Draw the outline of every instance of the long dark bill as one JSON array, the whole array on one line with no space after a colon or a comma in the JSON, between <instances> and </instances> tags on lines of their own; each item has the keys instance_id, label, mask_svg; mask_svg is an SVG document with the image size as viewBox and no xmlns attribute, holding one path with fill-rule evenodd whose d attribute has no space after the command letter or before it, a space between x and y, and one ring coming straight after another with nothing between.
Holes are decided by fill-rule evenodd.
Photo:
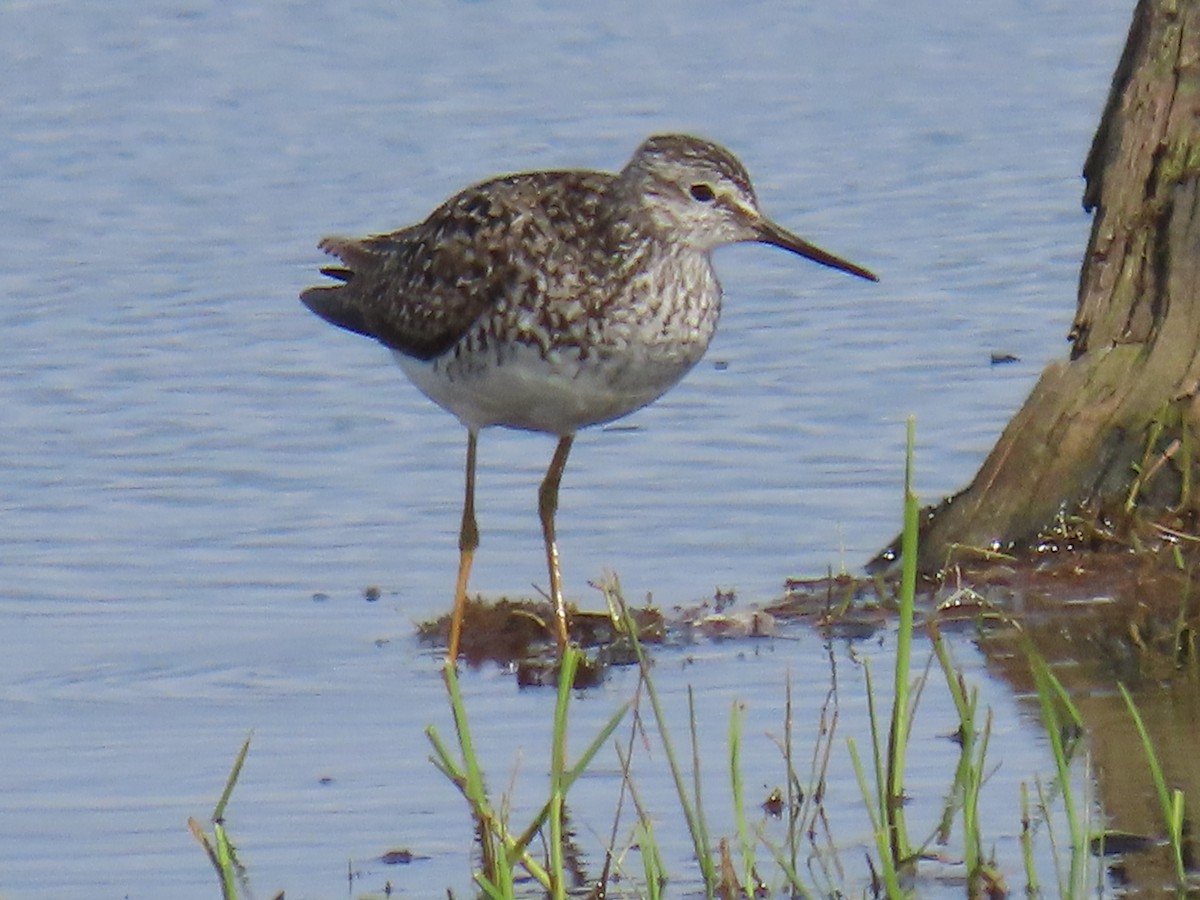
<instances>
[{"instance_id":1,"label":"long dark bill","mask_svg":"<svg viewBox=\"0 0 1200 900\"><path fill-rule=\"evenodd\" d=\"M784 249L820 264L838 270L872 281L879 281L878 277L869 270L834 255L806 241L766 219L762 219L758 224L758 241Z\"/></svg>"}]
</instances>

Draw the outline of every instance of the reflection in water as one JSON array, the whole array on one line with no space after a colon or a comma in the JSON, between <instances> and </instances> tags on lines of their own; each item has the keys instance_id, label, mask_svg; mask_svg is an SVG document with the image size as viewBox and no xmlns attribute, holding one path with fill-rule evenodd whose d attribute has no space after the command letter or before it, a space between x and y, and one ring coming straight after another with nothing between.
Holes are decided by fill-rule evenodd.
<instances>
[{"instance_id":1,"label":"reflection in water","mask_svg":"<svg viewBox=\"0 0 1200 900\"><path fill-rule=\"evenodd\" d=\"M1183 789L1187 811L1200 802L1200 666L1195 640L1197 623L1191 578L1188 572L1150 554L1113 553L1083 555L1065 554L1034 569L993 570L982 577L990 584L986 593L1005 609L1016 609L1021 626L1071 695L1084 721L1092 769L1097 781L1104 828L1152 838L1149 849L1121 854L1109 867L1115 882L1153 891L1176 882L1170 850L1164 844L1166 829L1144 747L1117 685L1122 682L1131 690L1164 773L1168 789ZM979 640L990 669L1027 697L1034 691L1028 667L1013 630L987 629ZM1185 840L1185 860L1195 857L1191 838Z\"/></svg>"}]
</instances>

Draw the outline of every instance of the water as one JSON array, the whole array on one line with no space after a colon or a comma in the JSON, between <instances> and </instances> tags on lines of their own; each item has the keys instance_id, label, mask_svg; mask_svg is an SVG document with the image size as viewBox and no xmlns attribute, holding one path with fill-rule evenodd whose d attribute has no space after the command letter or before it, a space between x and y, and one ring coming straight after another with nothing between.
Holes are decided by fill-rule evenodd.
<instances>
[{"instance_id":1,"label":"water","mask_svg":"<svg viewBox=\"0 0 1200 900\"><path fill-rule=\"evenodd\" d=\"M404 843L465 854L469 831L450 791L434 792L420 729L441 710L436 658L413 646L410 622L446 609L453 581L464 432L408 386L380 347L320 323L295 298L317 276L319 235L390 229L414 220L466 183L506 170L570 166L617 168L649 132L692 130L730 145L749 166L765 210L782 224L881 273L876 287L762 247L729 248L717 260L728 297L720 331L707 359L672 394L609 431L581 435L564 480L559 523L567 591L593 604L586 581L616 567L630 594L674 606L732 587L746 603L776 596L785 576L860 564L897 530L905 416L919 419L918 489L930 500L965 485L1046 362L1062 355L1087 228L1078 176L1129 21L1128 4L999 3L959 9L923 4L593 4L585 10L553 4L240 4L134 1L109 4L9 3L0 8L0 244L0 334L0 472L0 890L7 896L213 896L214 885L182 822L211 808L238 743L252 726L257 740L236 813L264 893L277 883L295 897L344 891L344 864ZM488 432L481 441L479 507L483 541L473 584L492 593L544 581L534 493L553 444L538 436ZM505 697L506 721L540 722L548 701L485 672L475 688ZM466 867L431 873L435 894ZM1019 364L990 367L992 350L1019 355ZM368 583L384 589L378 604L359 599ZM800 667L804 644L777 654Z\"/></svg>"}]
</instances>

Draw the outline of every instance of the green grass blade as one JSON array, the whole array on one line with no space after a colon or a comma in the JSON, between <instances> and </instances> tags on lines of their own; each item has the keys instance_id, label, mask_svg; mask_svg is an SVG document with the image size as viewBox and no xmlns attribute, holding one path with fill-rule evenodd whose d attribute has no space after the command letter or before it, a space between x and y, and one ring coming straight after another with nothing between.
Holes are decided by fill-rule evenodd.
<instances>
[{"instance_id":1,"label":"green grass blade","mask_svg":"<svg viewBox=\"0 0 1200 900\"><path fill-rule=\"evenodd\" d=\"M569 792L574 783L586 770L596 755L621 722L631 705L627 701L610 718L604 727L588 746L575 764L564 770L561 777L561 784L564 795ZM550 816L551 808L550 801L547 802L525 831L513 841L514 846L522 851L531 843Z\"/></svg>"},{"instance_id":2,"label":"green grass blade","mask_svg":"<svg viewBox=\"0 0 1200 900\"><path fill-rule=\"evenodd\" d=\"M551 755L549 815L550 837L550 873L552 881L552 897L556 900L563 900L566 896L566 883L563 853L563 811L565 799L565 778L568 710L576 672L581 654L575 647L566 647L562 653L553 727Z\"/></svg>"},{"instance_id":3,"label":"green grass blade","mask_svg":"<svg viewBox=\"0 0 1200 900\"><path fill-rule=\"evenodd\" d=\"M1025 641L1026 653L1030 663L1045 730L1048 738L1056 768L1058 790L1062 796L1071 836L1073 856L1077 855L1079 848L1086 846L1087 836L1081 825L1074 800L1070 774L1070 751L1063 721L1060 714L1061 698L1061 683L1054 677L1044 659L1028 640Z\"/></svg>"},{"instance_id":4,"label":"green grass blade","mask_svg":"<svg viewBox=\"0 0 1200 900\"><path fill-rule=\"evenodd\" d=\"M218 869L222 877L222 892L223 900L238 900L235 854L226 832L221 822L215 820L213 828Z\"/></svg>"},{"instance_id":5,"label":"green grass blade","mask_svg":"<svg viewBox=\"0 0 1200 900\"><path fill-rule=\"evenodd\" d=\"M643 863L643 871L646 878L646 900L659 900L664 896L667 874L657 842L653 821L648 812L630 775L631 760L629 754L617 743L615 747L623 777L623 783L627 786L637 814L637 824L635 828L635 838Z\"/></svg>"},{"instance_id":6,"label":"green grass blade","mask_svg":"<svg viewBox=\"0 0 1200 900\"><path fill-rule=\"evenodd\" d=\"M1037 897L1040 893L1040 885L1033 853L1033 824L1029 809L1028 784L1022 780L1020 787L1021 821L1021 845L1026 881L1025 894L1030 897Z\"/></svg>"},{"instance_id":7,"label":"green grass blade","mask_svg":"<svg viewBox=\"0 0 1200 900\"><path fill-rule=\"evenodd\" d=\"M712 897L717 878L712 857L708 850L707 831L701 819L694 810L670 736L665 715L650 674L650 666L637 635L637 628L632 616L620 595L619 586L613 578L612 583L605 585L606 594L611 593L619 609L638 660L642 679L668 763L669 768L694 847L695 855L705 883L706 896Z\"/></svg>"},{"instance_id":8,"label":"green grass blade","mask_svg":"<svg viewBox=\"0 0 1200 900\"><path fill-rule=\"evenodd\" d=\"M886 891L889 898L901 898L905 896L900 884L898 872L891 853L890 839L885 819L880 816L871 800L872 792L867 782L864 770L853 738L847 738L847 744L857 779L871 823Z\"/></svg>"},{"instance_id":9,"label":"green grass blade","mask_svg":"<svg viewBox=\"0 0 1200 900\"><path fill-rule=\"evenodd\" d=\"M631 707L631 703L627 702L620 706L580 756L574 765L567 769L564 775L564 789L568 790L590 765L597 754L620 724Z\"/></svg>"},{"instance_id":10,"label":"green grass blade","mask_svg":"<svg viewBox=\"0 0 1200 900\"><path fill-rule=\"evenodd\" d=\"M1180 790L1169 791L1163 771L1151 738L1132 696L1123 683L1118 683L1118 687L1133 720L1148 764L1164 823L1171 846L1177 882L1182 886L1186 880L1186 870L1182 854L1183 824L1183 794Z\"/></svg>"},{"instance_id":11,"label":"green grass blade","mask_svg":"<svg viewBox=\"0 0 1200 900\"><path fill-rule=\"evenodd\" d=\"M240 775L244 763L247 756L253 734L252 730L246 738L237 755L233 766L227 779L225 787L213 813L214 822L224 818L225 809Z\"/></svg>"},{"instance_id":12,"label":"green grass blade","mask_svg":"<svg viewBox=\"0 0 1200 900\"><path fill-rule=\"evenodd\" d=\"M700 846L707 848L711 846L707 826L707 820L704 812L702 774L698 728L698 718L696 712L694 690L690 684L687 690L689 731L692 756L692 768L693 796L696 814L695 822L698 833L697 838ZM714 879L717 873L713 867Z\"/></svg>"},{"instance_id":13,"label":"green grass blade","mask_svg":"<svg viewBox=\"0 0 1200 900\"><path fill-rule=\"evenodd\" d=\"M730 771L733 805L744 871L742 878L742 888L748 896L756 896L757 881L755 862L754 843L751 839L746 813L744 790L740 761L744 713L744 706L736 700L731 707L729 731Z\"/></svg>"},{"instance_id":14,"label":"green grass blade","mask_svg":"<svg viewBox=\"0 0 1200 900\"><path fill-rule=\"evenodd\" d=\"M892 716L888 742L886 796L885 813L893 856L897 862L908 859L912 853L905 823L903 807L906 747L910 728L909 686L916 586L919 517L919 501L913 489L913 472L915 433L915 420L911 415L907 421L903 521L901 545L902 563Z\"/></svg>"},{"instance_id":15,"label":"green grass blade","mask_svg":"<svg viewBox=\"0 0 1200 900\"><path fill-rule=\"evenodd\" d=\"M461 766L454 763L432 726L426 731L443 766L466 799L477 824L483 872L487 883L489 892L494 889L501 897L512 897L514 890L513 859L519 854L512 852L512 842L503 823L497 820L488 798L481 767L473 745L467 713L458 680L455 663L448 659L443 668L443 680L446 685L462 757ZM537 870L536 864L531 868L532 860L522 860L533 875Z\"/></svg>"}]
</instances>

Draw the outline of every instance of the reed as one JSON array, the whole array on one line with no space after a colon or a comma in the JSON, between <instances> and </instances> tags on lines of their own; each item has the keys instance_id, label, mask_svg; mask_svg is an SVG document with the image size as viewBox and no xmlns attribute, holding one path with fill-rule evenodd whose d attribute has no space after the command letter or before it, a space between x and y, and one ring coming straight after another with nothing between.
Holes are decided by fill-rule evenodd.
<instances>
[{"instance_id":1,"label":"reed","mask_svg":"<svg viewBox=\"0 0 1200 900\"><path fill-rule=\"evenodd\" d=\"M1088 876L1089 849L1091 834L1090 821L1080 812L1087 809L1074 795L1071 773L1071 766L1083 732L1082 718L1065 688L1027 636L1023 636L1023 649L1030 666L1044 729L1055 765L1056 779L1050 791L1038 780L1039 807L1047 824L1051 821L1051 810L1056 798L1060 798L1068 824L1069 842L1069 863L1064 877L1060 851L1052 829L1048 829L1052 850L1057 860L1058 889L1061 897L1083 897Z\"/></svg>"},{"instance_id":2,"label":"reed","mask_svg":"<svg viewBox=\"0 0 1200 900\"><path fill-rule=\"evenodd\" d=\"M1181 789L1169 789L1152 740L1131 694L1123 683L1119 683L1118 687L1135 726L1149 767L1172 855L1177 887L1187 888L1187 875L1184 857L1184 795Z\"/></svg>"},{"instance_id":3,"label":"reed","mask_svg":"<svg viewBox=\"0 0 1200 900\"><path fill-rule=\"evenodd\" d=\"M904 776L907 745L911 727L910 691L909 686L916 588L919 517L919 500L913 488L915 433L915 419L910 415L907 420L904 488L901 575L892 713L887 752L887 782L883 810L892 858L896 865L902 865L913 856L904 815Z\"/></svg>"},{"instance_id":4,"label":"reed","mask_svg":"<svg viewBox=\"0 0 1200 900\"><path fill-rule=\"evenodd\" d=\"M459 757L455 757L432 725L425 731L433 749L432 763L463 794L477 827L481 853L481 870L475 873L475 879L488 898L510 898L516 895L516 869L522 869L553 898L565 898L568 888L563 852L564 840L563 821L567 793L611 736L629 709L628 702L618 708L573 765L567 763L567 722L572 687L581 652L570 647L564 654L560 670L550 752L551 758L549 796L527 827L518 834L510 829L505 817L498 814L486 788L482 767L472 739L466 707L453 663L447 661L443 672L458 737ZM550 832L548 858L545 862L534 859L528 847L547 826Z\"/></svg>"},{"instance_id":5,"label":"reed","mask_svg":"<svg viewBox=\"0 0 1200 900\"><path fill-rule=\"evenodd\" d=\"M219 878L223 900L236 900L239 896L239 886L245 887L244 871L237 858L237 853L225 827L225 811L239 778L248 753L253 733L247 736L236 756L223 790L210 818L213 834L209 837L201 823L189 816L188 827L194 838L200 843Z\"/></svg>"},{"instance_id":6,"label":"reed","mask_svg":"<svg viewBox=\"0 0 1200 900\"><path fill-rule=\"evenodd\" d=\"M707 896L714 896L717 883L717 874L710 850L707 826L704 820L700 786L700 774L694 698L689 688L689 719L691 730L693 753L693 792L689 794L666 722L663 708L652 680L648 658L637 636L638 630L625 602L616 576L612 575L601 583L601 588L611 607L620 611L625 631L630 640L638 661L641 681L649 701L664 752L701 872Z\"/></svg>"}]
</instances>

